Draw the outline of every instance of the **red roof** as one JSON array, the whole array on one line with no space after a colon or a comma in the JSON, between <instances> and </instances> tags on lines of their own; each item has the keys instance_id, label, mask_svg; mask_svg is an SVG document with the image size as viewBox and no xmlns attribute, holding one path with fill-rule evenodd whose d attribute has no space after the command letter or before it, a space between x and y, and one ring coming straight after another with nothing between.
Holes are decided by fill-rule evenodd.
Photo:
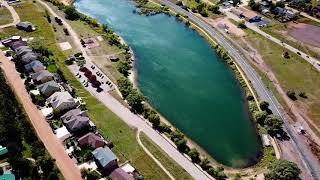
<instances>
[{"instance_id":1,"label":"red roof","mask_svg":"<svg viewBox=\"0 0 320 180\"><path fill-rule=\"evenodd\" d=\"M118 168L114 170L109 176L112 180L134 180L133 176L129 174L120 168Z\"/></svg>"},{"instance_id":2,"label":"red roof","mask_svg":"<svg viewBox=\"0 0 320 180\"><path fill-rule=\"evenodd\" d=\"M105 141L99 136L91 132L90 132L78 139L78 141L81 147L82 146L90 146L94 148L103 147L105 146Z\"/></svg>"}]
</instances>

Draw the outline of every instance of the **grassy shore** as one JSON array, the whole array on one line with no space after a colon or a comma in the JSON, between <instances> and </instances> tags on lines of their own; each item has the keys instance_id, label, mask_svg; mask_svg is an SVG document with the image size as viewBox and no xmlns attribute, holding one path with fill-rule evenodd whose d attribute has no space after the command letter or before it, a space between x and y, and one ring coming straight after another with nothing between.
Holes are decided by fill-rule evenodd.
<instances>
[{"instance_id":1,"label":"grassy shore","mask_svg":"<svg viewBox=\"0 0 320 180\"><path fill-rule=\"evenodd\" d=\"M138 171L147 179L167 179L169 178L143 150L138 144L135 138L136 131L128 126L112 112L108 109L88 92L84 89L82 85L71 73L64 63L66 56L59 48L56 43L56 36L50 24L46 20L44 16L45 12L43 7L37 3L34 3L30 0L22 1L22 4L15 8L23 21L29 21L36 25L37 31L30 33L26 33L22 31L19 31L14 28L6 28L0 35L0 37L6 37L18 34L24 37L34 37L33 43L41 44L46 47L52 50L56 58L56 64L64 74L69 82L76 90L77 95L83 98L87 105L88 113L90 117L104 136L113 142L115 145L114 151L119 158L121 163L128 159Z\"/></svg>"},{"instance_id":2,"label":"grassy shore","mask_svg":"<svg viewBox=\"0 0 320 180\"><path fill-rule=\"evenodd\" d=\"M160 161L163 166L177 179L182 179L186 180L189 179L193 179L186 171L173 160L162 150L154 143L153 143L151 139L147 137L144 133L141 133L140 136L141 141L146 148L154 155L156 159Z\"/></svg>"}]
</instances>

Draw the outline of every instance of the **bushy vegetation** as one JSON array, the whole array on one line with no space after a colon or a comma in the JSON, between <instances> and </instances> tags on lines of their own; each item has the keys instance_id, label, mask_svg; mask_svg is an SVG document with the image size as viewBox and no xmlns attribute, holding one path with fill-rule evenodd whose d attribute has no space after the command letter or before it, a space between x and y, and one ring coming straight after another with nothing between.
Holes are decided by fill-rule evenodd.
<instances>
[{"instance_id":1,"label":"bushy vegetation","mask_svg":"<svg viewBox=\"0 0 320 180\"><path fill-rule=\"evenodd\" d=\"M268 180L288 180L288 179L292 180L296 180L300 179L298 175L302 172L301 171L295 163L285 160L276 160L268 167L269 171L265 176L265 179Z\"/></svg>"},{"instance_id":2,"label":"bushy vegetation","mask_svg":"<svg viewBox=\"0 0 320 180\"><path fill-rule=\"evenodd\" d=\"M21 107L10 88L7 84L2 72L0 72L0 84L1 82L0 91L0 144L7 147L9 149L8 160L12 167L17 179L51 179L49 180L59 179L59 172L55 166L54 161L49 155L41 141L37 137L32 126L31 126L29 121L21 109ZM25 151L25 143L31 148L31 157L23 157L23 151ZM42 173L40 174L38 169L42 169ZM36 161L31 161L30 158L34 159Z\"/></svg>"}]
</instances>

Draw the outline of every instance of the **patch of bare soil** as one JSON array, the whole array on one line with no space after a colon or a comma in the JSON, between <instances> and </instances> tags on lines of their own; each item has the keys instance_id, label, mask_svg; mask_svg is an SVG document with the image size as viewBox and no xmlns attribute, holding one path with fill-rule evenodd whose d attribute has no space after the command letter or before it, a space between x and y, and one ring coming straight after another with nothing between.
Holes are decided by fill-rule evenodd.
<instances>
[{"instance_id":1,"label":"patch of bare soil","mask_svg":"<svg viewBox=\"0 0 320 180\"><path fill-rule=\"evenodd\" d=\"M288 23L288 34L298 40L316 47L320 47L320 35L319 37L320 31L320 27L312 25L301 23L294 23L290 22L292 23Z\"/></svg>"},{"instance_id":2,"label":"patch of bare soil","mask_svg":"<svg viewBox=\"0 0 320 180\"><path fill-rule=\"evenodd\" d=\"M245 35L245 32L241 29L236 26L236 25L231 22L230 21L227 17L221 17L213 19L209 18L203 18L207 23L216 28L220 30L227 31L228 33L233 35L237 37L241 37Z\"/></svg>"}]
</instances>

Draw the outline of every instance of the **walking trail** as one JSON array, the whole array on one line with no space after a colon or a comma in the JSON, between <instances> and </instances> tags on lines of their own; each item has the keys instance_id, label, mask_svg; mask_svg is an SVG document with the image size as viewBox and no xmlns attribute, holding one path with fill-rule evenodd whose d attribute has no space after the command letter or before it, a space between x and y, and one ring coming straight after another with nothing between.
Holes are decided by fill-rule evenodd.
<instances>
[{"instance_id":1,"label":"walking trail","mask_svg":"<svg viewBox=\"0 0 320 180\"><path fill-rule=\"evenodd\" d=\"M60 141L58 141L51 128L44 117L33 103L28 93L25 88L24 84L16 70L14 63L4 56L3 52L1 50L0 55L0 66L6 76L7 80L14 91L18 99L22 105L32 124L38 136L44 144L46 148L51 156L55 161L59 169L63 175L67 180L81 180L80 170L76 166L75 164L69 157L66 153L64 148Z\"/></svg>"},{"instance_id":2,"label":"walking trail","mask_svg":"<svg viewBox=\"0 0 320 180\"><path fill-rule=\"evenodd\" d=\"M18 23L20 22L20 18L19 16L14 9L14 8L9 5L8 5L7 1L0 0L0 4L1 4L9 10L12 16L13 20L13 22L9 24L3 25L0 26L0 29L12 26L14 26Z\"/></svg>"}]
</instances>

